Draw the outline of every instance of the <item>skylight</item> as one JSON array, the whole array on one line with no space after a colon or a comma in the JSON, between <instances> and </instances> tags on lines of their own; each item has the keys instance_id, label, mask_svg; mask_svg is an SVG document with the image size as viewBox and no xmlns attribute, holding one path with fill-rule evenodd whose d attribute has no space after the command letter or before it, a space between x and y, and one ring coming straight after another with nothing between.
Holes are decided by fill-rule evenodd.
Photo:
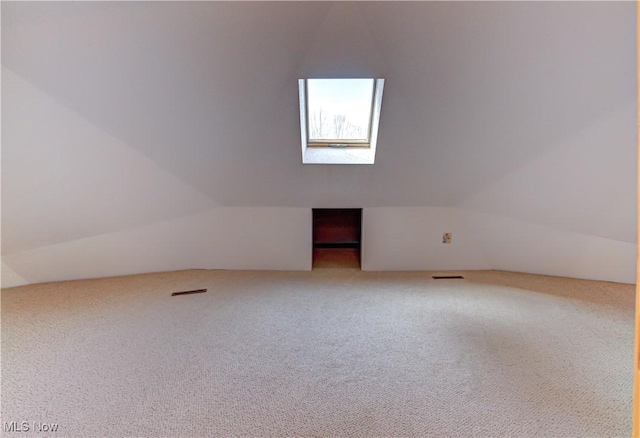
<instances>
[{"instance_id":1,"label":"skylight","mask_svg":"<svg viewBox=\"0 0 640 438\"><path fill-rule=\"evenodd\" d=\"M319 142L326 143L345 141L357 143L368 143L369 139L374 85L374 79L346 79L342 80L322 79L308 79L307 84L308 113L309 143Z\"/></svg>"},{"instance_id":2,"label":"skylight","mask_svg":"<svg viewBox=\"0 0 640 438\"><path fill-rule=\"evenodd\" d=\"M328 164L373 164L375 160L375 153L384 79L299 79L301 135L303 163Z\"/></svg>"}]
</instances>

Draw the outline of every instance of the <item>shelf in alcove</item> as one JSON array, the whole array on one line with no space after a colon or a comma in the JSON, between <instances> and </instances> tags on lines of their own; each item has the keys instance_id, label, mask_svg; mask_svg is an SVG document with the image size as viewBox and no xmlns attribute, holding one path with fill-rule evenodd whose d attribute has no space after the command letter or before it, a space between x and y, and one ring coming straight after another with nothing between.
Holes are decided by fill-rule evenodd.
<instances>
[{"instance_id":1,"label":"shelf in alcove","mask_svg":"<svg viewBox=\"0 0 640 438\"><path fill-rule=\"evenodd\" d=\"M358 248L313 248L313 265L312 269L360 269L360 252Z\"/></svg>"},{"instance_id":2,"label":"shelf in alcove","mask_svg":"<svg viewBox=\"0 0 640 438\"><path fill-rule=\"evenodd\" d=\"M360 256L362 224L362 209L352 209L313 209L313 227L312 231L313 249L313 269L360 269Z\"/></svg>"},{"instance_id":3,"label":"shelf in alcove","mask_svg":"<svg viewBox=\"0 0 640 438\"><path fill-rule=\"evenodd\" d=\"M360 242L354 241L349 241L345 242L316 242L313 244L314 248L333 248L337 249L344 248L360 248Z\"/></svg>"}]
</instances>

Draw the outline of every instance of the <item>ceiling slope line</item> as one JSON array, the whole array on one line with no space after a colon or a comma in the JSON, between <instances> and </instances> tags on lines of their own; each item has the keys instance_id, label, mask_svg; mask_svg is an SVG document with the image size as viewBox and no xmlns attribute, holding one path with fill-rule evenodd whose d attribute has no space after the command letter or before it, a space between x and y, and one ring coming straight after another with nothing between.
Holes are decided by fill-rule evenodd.
<instances>
[{"instance_id":1,"label":"ceiling slope line","mask_svg":"<svg viewBox=\"0 0 640 438\"><path fill-rule=\"evenodd\" d=\"M205 215L221 208L244 208L242 207L214 207L194 213L169 218L134 226L88 235L73 239L50 243L43 245L24 248L4 253L2 253L2 257L10 257L34 251L50 248L57 246L79 242L105 236L110 236L139 230L164 224L168 224L188 218L194 218Z\"/></svg>"},{"instance_id":2,"label":"ceiling slope line","mask_svg":"<svg viewBox=\"0 0 640 438\"><path fill-rule=\"evenodd\" d=\"M54 97L53 95L37 85L6 65L2 65L2 68L19 78L31 87L43 94L52 102L60 106L83 122L97 131L107 138L112 140L127 150L153 165L158 170L185 185L201 196L207 198L212 205L223 206L218 202L209 195L187 181L184 180L149 156L141 152L138 148L131 146L126 142L112 133L102 128L89 119L81 115L80 113Z\"/></svg>"},{"instance_id":3,"label":"ceiling slope line","mask_svg":"<svg viewBox=\"0 0 640 438\"><path fill-rule=\"evenodd\" d=\"M629 101L610 110L600 117L591 121L592 123L585 125L581 131L568 133L561 138L551 147L546 149L539 155L512 168L507 172L500 175L497 178L463 198L455 202L452 206L457 207L461 207L466 203L471 201L482 193L502 184L510 178L517 174L522 172L529 168L533 167L551 156L561 149L566 149L575 148L576 144L571 144L581 137L588 137L588 130L601 125L609 123L614 116L618 115L628 109L633 107L635 112L636 103L633 101Z\"/></svg>"},{"instance_id":4,"label":"ceiling slope line","mask_svg":"<svg viewBox=\"0 0 640 438\"><path fill-rule=\"evenodd\" d=\"M613 242L623 243L624 244L635 245L636 241L627 241L594 234L578 232L567 228L559 227L554 227L530 221L523 220L515 217L495 214L488 213L472 209L467 207L454 206L449 208L456 210L466 211L476 215L495 218L503 220L507 220L530 226L537 227L557 232L567 233L576 236L582 237L595 238Z\"/></svg>"}]
</instances>

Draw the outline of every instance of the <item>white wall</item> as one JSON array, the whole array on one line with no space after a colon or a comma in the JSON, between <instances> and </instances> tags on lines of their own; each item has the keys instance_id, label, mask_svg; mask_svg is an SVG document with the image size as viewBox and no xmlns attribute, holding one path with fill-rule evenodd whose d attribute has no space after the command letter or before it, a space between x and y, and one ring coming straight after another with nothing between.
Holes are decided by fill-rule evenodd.
<instances>
[{"instance_id":1,"label":"white wall","mask_svg":"<svg viewBox=\"0 0 640 438\"><path fill-rule=\"evenodd\" d=\"M2 2L2 244L3 280L33 282L197 267L235 269L310 269L311 208L364 208L363 269L502 269L634 283L637 234L637 127L636 4L632 2L176 2L165 3ZM301 165L297 80L301 77L339 74L386 78L376 162L370 166ZM453 231L453 245L445 246L439 242L443 231Z\"/></svg>"},{"instance_id":2,"label":"white wall","mask_svg":"<svg viewBox=\"0 0 640 438\"><path fill-rule=\"evenodd\" d=\"M6 254L74 240L195 214L220 205L216 201L193 188L130 146L100 129L74 111L66 107L4 66L2 72L3 127L2 170L2 252Z\"/></svg>"},{"instance_id":3,"label":"white wall","mask_svg":"<svg viewBox=\"0 0 640 438\"><path fill-rule=\"evenodd\" d=\"M29 284L29 282L9 267L3 262L1 264L1 274L0 287L5 288L14 287Z\"/></svg>"},{"instance_id":4,"label":"white wall","mask_svg":"<svg viewBox=\"0 0 640 438\"><path fill-rule=\"evenodd\" d=\"M636 282L636 262L637 246L635 242L627 242L543 226L530 222L522 221L496 216L480 214L469 211L460 211L473 226L477 240L482 248L492 269L587 279L619 282L632 284Z\"/></svg>"},{"instance_id":5,"label":"white wall","mask_svg":"<svg viewBox=\"0 0 640 438\"><path fill-rule=\"evenodd\" d=\"M548 227L529 222L453 208L372 208L363 210L362 270L464 270L491 269L630 283L635 283L636 244ZM442 244L442 235L445 231L453 233L452 244Z\"/></svg>"},{"instance_id":6,"label":"white wall","mask_svg":"<svg viewBox=\"0 0 640 438\"><path fill-rule=\"evenodd\" d=\"M2 283L6 287L29 283L195 268L216 269L282 269L303 270L311 268L311 211L305 208L244 208L224 207L187 184L126 144L101 130L9 70L2 68L3 101L9 103L10 111L3 111L3 128L2 241Z\"/></svg>"},{"instance_id":7,"label":"white wall","mask_svg":"<svg viewBox=\"0 0 640 438\"><path fill-rule=\"evenodd\" d=\"M311 270L311 212L307 209L281 208L215 208L199 214L121 231L113 232L10 254L2 258L5 264L25 273L24 278L30 283L164 271L187 269Z\"/></svg>"},{"instance_id":8,"label":"white wall","mask_svg":"<svg viewBox=\"0 0 640 438\"><path fill-rule=\"evenodd\" d=\"M466 215L451 208L425 207L421 208L363 208L363 221L361 262L363 270L438 270L491 269L483 248L478 242L477 235ZM442 244L442 236L443 232L453 232L452 244Z\"/></svg>"},{"instance_id":9,"label":"white wall","mask_svg":"<svg viewBox=\"0 0 640 438\"><path fill-rule=\"evenodd\" d=\"M631 128L637 121L637 103L629 102L606 113L551 145L541 154L487 185L479 188L473 195L456 203L456 207L537 224L553 229L595 236L633 244L637 238L637 215L634 209L637 202L637 130Z\"/></svg>"}]
</instances>

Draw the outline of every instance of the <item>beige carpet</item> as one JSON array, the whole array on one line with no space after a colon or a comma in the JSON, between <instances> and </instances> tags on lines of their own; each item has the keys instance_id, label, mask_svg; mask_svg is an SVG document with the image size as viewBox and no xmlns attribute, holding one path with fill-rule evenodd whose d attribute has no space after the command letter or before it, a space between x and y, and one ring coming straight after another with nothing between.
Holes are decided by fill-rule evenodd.
<instances>
[{"instance_id":1,"label":"beige carpet","mask_svg":"<svg viewBox=\"0 0 640 438\"><path fill-rule=\"evenodd\" d=\"M629 437L631 430L634 306L634 286L499 272L464 272L465 280L432 280L429 273L374 273L351 270L328 269L309 272L192 271L29 286L2 291L2 423L26 421L30 432L4 432L3 436L46 436L32 431L35 423L58 423L54 437L195 436L275 436L558 437ZM171 297L171 292L208 287L206 294Z\"/></svg>"}]
</instances>

